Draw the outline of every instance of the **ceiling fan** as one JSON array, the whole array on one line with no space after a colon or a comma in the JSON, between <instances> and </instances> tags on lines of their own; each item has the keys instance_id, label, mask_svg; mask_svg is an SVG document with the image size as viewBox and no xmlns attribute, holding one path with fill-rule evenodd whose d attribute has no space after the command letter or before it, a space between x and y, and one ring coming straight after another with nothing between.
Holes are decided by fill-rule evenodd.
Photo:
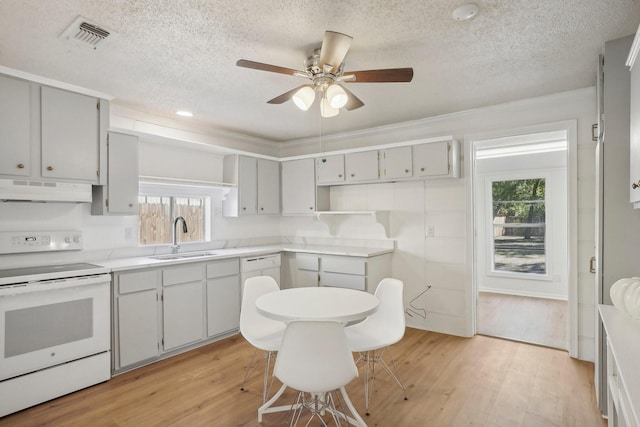
<instances>
[{"instance_id":1,"label":"ceiling fan","mask_svg":"<svg viewBox=\"0 0 640 427\"><path fill-rule=\"evenodd\" d=\"M382 69L344 72L344 59L351 45L352 37L338 32L326 31L321 48L315 50L313 54L304 61L305 70L303 71L242 59L238 60L236 65L242 67L308 78L312 83L299 86L268 101L271 104L281 104L291 99L301 109L305 111L314 103L316 92L321 95L320 108L322 117L332 117L338 114L340 107L350 111L362 107L364 103L340 83L375 83L398 82L411 82L413 75L413 68Z\"/></svg>"}]
</instances>

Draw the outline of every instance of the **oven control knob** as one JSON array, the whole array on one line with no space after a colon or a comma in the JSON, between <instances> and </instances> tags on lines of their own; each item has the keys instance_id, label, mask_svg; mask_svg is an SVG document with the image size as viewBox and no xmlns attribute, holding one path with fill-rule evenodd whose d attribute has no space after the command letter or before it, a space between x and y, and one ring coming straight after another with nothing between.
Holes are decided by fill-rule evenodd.
<instances>
[{"instance_id":1,"label":"oven control knob","mask_svg":"<svg viewBox=\"0 0 640 427\"><path fill-rule=\"evenodd\" d=\"M80 241L80 237L78 236L74 236L73 238L73 242L75 243L79 243Z\"/></svg>"},{"instance_id":2,"label":"oven control knob","mask_svg":"<svg viewBox=\"0 0 640 427\"><path fill-rule=\"evenodd\" d=\"M68 236L64 238L65 243L69 244L71 241L70 236L69 238Z\"/></svg>"}]
</instances>

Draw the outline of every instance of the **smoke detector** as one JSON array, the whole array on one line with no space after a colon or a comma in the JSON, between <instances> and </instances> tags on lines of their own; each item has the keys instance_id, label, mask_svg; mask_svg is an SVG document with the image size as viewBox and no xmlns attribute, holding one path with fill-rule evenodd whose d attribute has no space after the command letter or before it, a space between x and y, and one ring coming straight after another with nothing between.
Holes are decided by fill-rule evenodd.
<instances>
[{"instance_id":1,"label":"smoke detector","mask_svg":"<svg viewBox=\"0 0 640 427\"><path fill-rule=\"evenodd\" d=\"M73 22L59 37L61 40L70 41L95 49L97 48L98 44L102 43L110 34L110 32L94 23L91 22L85 18L80 16L73 21Z\"/></svg>"},{"instance_id":2,"label":"smoke detector","mask_svg":"<svg viewBox=\"0 0 640 427\"><path fill-rule=\"evenodd\" d=\"M472 19L479 11L479 7L474 3L470 3L468 4L462 5L453 10L452 17L454 20L461 21Z\"/></svg>"}]
</instances>

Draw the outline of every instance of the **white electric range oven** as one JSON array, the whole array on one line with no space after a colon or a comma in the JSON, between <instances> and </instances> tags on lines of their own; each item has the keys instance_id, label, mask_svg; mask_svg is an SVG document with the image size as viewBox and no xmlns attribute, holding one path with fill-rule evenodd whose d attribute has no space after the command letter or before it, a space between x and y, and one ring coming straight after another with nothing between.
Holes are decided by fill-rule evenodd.
<instances>
[{"instance_id":1,"label":"white electric range oven","mask_svg":"<svg viewBox=\"0 0 640 427\"><path fill-rule=\"evenodd\" d=\"M110 275L107 268L87 263L73 263L0 269L0 417L106 380L110 379Z\"/></svg>"}]
</instances>

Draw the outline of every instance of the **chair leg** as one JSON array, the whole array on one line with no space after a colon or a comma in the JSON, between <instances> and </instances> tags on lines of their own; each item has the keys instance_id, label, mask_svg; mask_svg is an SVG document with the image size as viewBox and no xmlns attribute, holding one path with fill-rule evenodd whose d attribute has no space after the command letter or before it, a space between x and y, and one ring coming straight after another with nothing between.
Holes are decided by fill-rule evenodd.
<instances>
[{"instance_id":1,"label":"chair leg","mask_svg":"<svg viewBox=\"0 0 640 427\"><path fill-rule=\"evenodd\" d=\"M268 351L265 355L265 367L263 381L263 403L266 403L268 393L273 383L273 376L270 377L271 366L271 362L274 358L274 352Z\"/></svg>"},{"instance_id":2,"label":"chair leg","mask_svg":"<svg viewBox=\"0 0 640 427\"><path fill-rule=\"evenodd\" d=\"M263 387L263 403L265 403L267 399L268 394L273 384L273 376L270 376L271 367L271 363L274 358L275 360L275 352L265 351L264 354L264 360L265 368L264 366ZM245 371L245 373L240 389L241 391L245 391L245 386L248 379L250 375L253 371L255 369L254 362L258 349L256 348L253 354L250 362Z\"/></svg>"},{"instance_id":3,"label":"chair leg","mask_svg":"<svg viewBox=\"0 0 640 427\"><path fill-rule=\"evenodd\" d=\"M245 371L245 374L239 390L244 391L244 387L247 381L250 374L253 370L254 366L253 365L258 349L254 347L254 351L251 359Z\"/></svg>"},{"instance_id":4,"label":"chair leg","mask_svg":"<svg viewBox=\"0 0 640 427\"><path fill-rule=\"evenodd\" d=\"M258 410L258 422L262 422L262 417L264 413L274 412L280 410L280 408L271 408L271 405L276 402L278 398L282 395L286 388L286 385L282 385L280 389L274 394L271 399L263 404Z\"/></svg>"},{"instance_id":5,"label":"chair leg","mask_svg":"<svg viewBox=\"0 0 640 427\"><path fill-rule=\"evenodd\" d=\"M404 396L404 400L408 400L405 386L400 379L398 370L396 364L395 359L391 353L390 347L387 347L377 354L375 351L369 351L360 355L359 360L363 361L364 390L365 400L365 414L370 416L369 406L374 383L376 376L376 366L378 362L382 367L403 391ZM392 365L391 369L382 357L385 351L389 351Z\"/></svg>"},{"instance_id":6,"label":"chair leg","mask_svg":"<svg viewBox=\"0 0 640 427\"><path fill-rule=\"evenodd\" d=\"M382 352L379 357L379 361L380 361L383 367L387 372L395 381L402 390L404 395L404 400L408 400L406 389L403 383L401 382L395 359L391 353L391 347L386 347ZM382 354L385 350L389 352L393 370L389 367L382 357Z\"/></svg>"},{"instance_id":7,"label":"chair leg","mask_svg":"<svg viewBox=\"0 0 640 427\"><path fill-rule=\"evenodd\" d=\"M372 358L372 351L368 351L360 357L364 359L363 368L364 385L365 403L365 413L368 417L369 411L370 394L373 387L373 383L375 379L375 359Z\"/></svg>"}]
</instances>

